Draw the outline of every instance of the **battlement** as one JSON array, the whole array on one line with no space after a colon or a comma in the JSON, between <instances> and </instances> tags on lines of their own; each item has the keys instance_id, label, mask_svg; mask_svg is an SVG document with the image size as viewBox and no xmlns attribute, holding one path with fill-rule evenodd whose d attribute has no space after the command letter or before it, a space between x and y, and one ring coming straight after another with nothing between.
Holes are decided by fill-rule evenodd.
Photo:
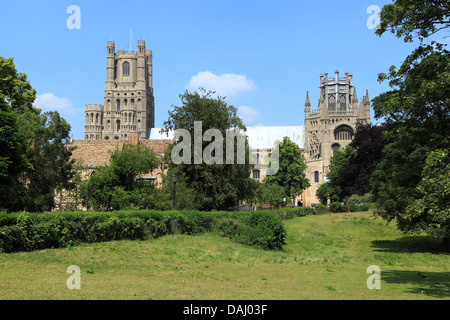
<instances>
[{"instance_id":1,"label":"battlement","mask_svg":"<svg viewBox=\"0 0 450 320\"><path fill-rule=\"evenodd\" d=\"M118 50L117 53L117 55L136 55L135 51L134 51Z\"/></svg>"},{"instance_id":2,"label":"battlement","mask_svg":"<svg viewBox=\"0 0 450 320\"><path fill-rule=\"evenodd\" d=\"M85 109L87 111L102 111L103 109L103 105L99 104L86 104Z\"/></svg>"}]
</instances>

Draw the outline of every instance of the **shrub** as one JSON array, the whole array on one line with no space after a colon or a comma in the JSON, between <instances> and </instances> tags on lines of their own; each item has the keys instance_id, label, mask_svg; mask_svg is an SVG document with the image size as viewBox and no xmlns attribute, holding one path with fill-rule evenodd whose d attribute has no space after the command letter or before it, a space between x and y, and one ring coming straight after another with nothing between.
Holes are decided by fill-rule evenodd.
<instances>
[{"instance_id":1,"label":"shrub","mask_svg":"<svg viewBox=\"0 0 450 320\"><path fill-rule=\"evenodd\" d=\"M342 203L338 202L334 202L332 203L331 204L331 208L332 212L337 213L341 212L345 212L344 209L344 207Z\"/></svg>"},{"instance_id":2,"label":"shrub","mask_svg":"<svg viewBox=\"0 0 450 320\"><path fill-rule=\"evenodd\" d=\"M328 213L329 211L328 207L327 206L322 204L319 204L315 206L316 215L317 214L321 214Z\"/></svg>"},{"instance_id":3,"label":"shrub","mask_svg":"<svg viewBox=\"0 0 450 320\"><path fill-rule=\"evenodd\" d=\"M168 234L179 233L192 235L204 232L216 232L237 242L267 249L281 249L285 242L286 232L281 220L290 219L313 213L315 209L299 207L301 208L287 208L270 211L242 212L219 212L181 211L128 210L112 212L68 212L42 213L10 213L0 212L0 252L28 251L49 248L65 247L83 242L88 243L127 239L144 239L160 237Z\"/></svg>"}]
</instances>

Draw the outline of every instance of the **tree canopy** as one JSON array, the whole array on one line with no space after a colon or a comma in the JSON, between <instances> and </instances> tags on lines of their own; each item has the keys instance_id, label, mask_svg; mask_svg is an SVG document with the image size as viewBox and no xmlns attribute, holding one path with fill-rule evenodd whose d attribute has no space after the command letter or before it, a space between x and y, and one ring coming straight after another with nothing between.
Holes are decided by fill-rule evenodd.
<instances>
[{"instance_id":1,"label":"tree canopy","mask_svg":"<svg viewBox=\"0 0 450 320\"><path fill-rule=\"evenodd\" d=\"M227 209L238 204L240 200L251 198L250 193L254 193L250 176L250 172L253 167L250 163L248 141L241 135L246 129L242 121L237 115L237 109L233 106L227 104L223 97L213 97L214 93L201 88L194 92L185 91L180 97L182 106L173 106L173 111L169 111L169 117L163 124L163 132L180 129L186 130L189 135L178 140L165 151L166 160L169 164L169 175L176 174L179 180L177 183L182 184L195 191L196 201L202 210L214 210ZM185 147L178 152L185 161L177 164L174 160L174 148L179 148L181 141ZM237 130L238 135L230 141L224 142L228 132L233 129ZM229 157L233 160L232 164L224 162L224 157ZM205 156L217 161L207 162ZM238 148L240 138L244 148ZM208 136L211 130L215 130L213 135ZM195 157L199 155L198 150L200 150L200 161Z\"/></svg>"},{"instance_id":2,"label":"tree canopy","mask_svg":"<svg viewBox=\"0 0 450 320\"><path fill-rule=\"evenodd\" d=\"M273 175L267 175L264 180L265 183L270 184L274 184L283 187L285 194L294 199L310 186L309 180L305 176L306 165L304 157L302 156L302 152L298 145L288 137L284 137L282 141L275 142L276 146L272 149L272 153L278 152L278 155L273 154L272 157L277 163L278 171Z\"/></svg>"},{"instance_id":3,"label":"tree canopy","mask_svg":"<svg viewBox=\"0 0 450 320\"><path fill-rule=\"evenodd\" d=\"M448 192L446 186L447 175L440 176L438 171L448 172L448 167L444 165L450 145L450 53L442 43L432 42L430 44L424 43L429 37L450 26L450 15L448 1L432 0L428 1L408 0L397 0L392 4L384 6L381 13L381 28L375 32L380 36L388 30L408 43L417 38L421 43L404 61L399 68L391 66L387 74L383 73L379 74L379 81L388 81L391 89L372 100L376 118L384 118L388 127L383 136L387 143L384 149L384 158L378 165L371 178L372 193L376 201L379 214L389 221L395 220L399 228L405 232L426 231L433 235L442 237L448 246L450 235L450 214L448 210ZM443 188L433 188L441 184Z\"/></svg>"}]
</instances>

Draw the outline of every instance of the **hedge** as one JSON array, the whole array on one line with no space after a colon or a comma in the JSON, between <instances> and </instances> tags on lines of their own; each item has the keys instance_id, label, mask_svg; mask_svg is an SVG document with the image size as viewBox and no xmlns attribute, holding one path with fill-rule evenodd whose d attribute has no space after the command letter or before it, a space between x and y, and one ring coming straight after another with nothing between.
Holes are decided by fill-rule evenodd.
<instances>
[{"instance_id":1,"label":"hedge","mask_svg":"<svg viewBox=\"0 0 450 320\"><path fill-rule=\"evenodd\" d=\"M12 213L0 212L0 252L30 251L51 248L65 247L82 243L90 243L116 240L137 239L144 240L170 234L185 234L192 235L207 232L214 232L239 243L269 249L281 249L285 242L286 232L281 220L291 219L313 213L309 208L278 209L271 211L237 212L168 211L134 210L110 212L92 212Z\"/></svg>"}]
</instances>

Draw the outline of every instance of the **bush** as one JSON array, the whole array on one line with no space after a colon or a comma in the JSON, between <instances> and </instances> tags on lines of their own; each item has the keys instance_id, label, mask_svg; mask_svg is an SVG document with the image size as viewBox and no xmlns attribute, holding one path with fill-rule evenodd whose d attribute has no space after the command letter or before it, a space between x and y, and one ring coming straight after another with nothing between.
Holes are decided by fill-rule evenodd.
<instances>
[{"instance_id":1,"label":"bush","mask_svg":"<svg viewBox=\"0 0 450 320\"><path fill-rule=\"evenodd\" d=\"M335 213L344 212L344 207L342 203L338 202L335 202L331 203L331 211Z\"/></svg>"},{"instance_id":2,"label":"bush","mask_svg":"<svg viewBox=\"0 0 450 320\"><path fill-rule=\"evenodd\" d=\"M328 213L329 211L328 207L327 206L322 204L319 204L315 206L316 215L317 214L321 214Z\"/></svg>"},{"instance_id":3,"label":"bush","mask_svg":"<svg viewBox=\"0 0 450 320\"><path fill-rule=\"evenodd\" d=\"M300 207L291 209L285 208L272 211L240 212L219 212L181 211L128 210L112 212L66 212L44 213L12 213L0 212L0 252L30 251L48 248L65 247L83 242L87 243L130 239L128 240L154 238L169 234L179 233L191 235L206 232L216 232L237 242L267 249L281 249L285 242L286 232L281 220L290 219L313 213L313 209Z\"/></svg>"}]
</instances>

